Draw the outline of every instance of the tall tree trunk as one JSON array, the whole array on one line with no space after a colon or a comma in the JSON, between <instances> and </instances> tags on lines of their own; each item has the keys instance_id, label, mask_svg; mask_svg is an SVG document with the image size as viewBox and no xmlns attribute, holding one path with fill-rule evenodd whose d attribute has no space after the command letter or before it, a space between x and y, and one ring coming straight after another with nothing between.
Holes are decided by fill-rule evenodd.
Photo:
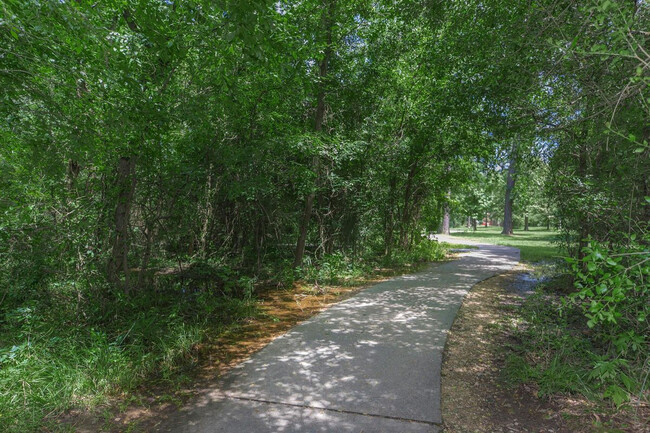
<instances>
[{"instance_id":1,"label":"tall tree trunk","mask_svg":"<svg viewBox=\"0 0 650 433\"><path fill-rule=\"evenodd\" d=\"M516 142L513 142L511 149L506 184L504 211L504 217L502 234L507 235L513 235L513 201L514 203L513 194L516 180L515 176L516 154Z\"/></svg>"},{"instance_id":2,"label":"tall tree trunk","mask_svg":"<svg viewBox=\"0 0 650 433\"><path fill-rule=\"evenodd\" d=\"M581 180L587 179L587 170L588 166L587 155L587 149L584 140L588 134L585 129L581 135L579 143L578 168L578 175ZM589 227L590 227L588 214L582 214L582 222L579 235L579 239L577 255L578 260L582 260L585 256L585 252L583 250L587 245L587 239L589 236ZM583 270L586 270L586 263L583 263Z\"/></svg>"},{"instance_id":3,"label":"tall tree trunk","mask_svg":"<svg viewBox=\"0 0 650 433\"><path fill-rule=\"evenodd\" d=\"M441 223L440 230L439 230L441 234L450 235L450 207L449 203L451 196L451 191L448 190L447 192L445 201L443 205L443 218Z\"/></svg>"},{"instance_id":4,"label":"tall tree trunk","mask_svg":"<svg viewBox=\"0 0 650 433\"><path fill-rule=\"evenodd\" d=\"M384 253L386 257L390 257L392 253L393 240L394 226L394 200L395 192L397 184L397 180L395 176L391 175L389 182L389 199L387 205L387 212L385 220L385 228L384 241L385 251Z\"/></svg>"},{"instance_id":5,"label":"tall tree trunk","mask_svg":"<svg viewBox=\"0 0 650 433\"><path fill-rule=\"evenodd\" d=\"M529 219L528 215L525 215L524 220L524 231L529 231Z\"/></svg>"},{"instance_id":6,"label":"tall tree trunk","mask_svg":"<svg viewBox=\"0 0 650 433\"><path fill-rule=\"evenodd\" d=\"M402 248L404 249L408 248L409 244L408 236L411 220L411 214L413 190L415 176L417 172L417 162L411 162L411 167L408 174L406 184L404 191L403 206L400 227L400 236L399 241Z\"/></svg>"},{"instance_id":7,"label":"tall tree trunk","mask_svg":"<svg viewBox=\"0 0 650 433\"><path fill-rule=\"evenodd\" d=\"M319 71L319 77L317 95L317 102L314 126L314 130L317 134L322 132L325 115L326 77L327 79L329 62L333 52L332 45L333 20L334 16L335 0L329 0L328 5L328 10L324 13L323 20L324 26L326 33L326 46L323 58L320 64ZM317 188L313 188L306 199L300 224L298 242L297 240L293 266L298 267L302 266L307 236ZM320 163L317 152L312 159L312 167L316 174L318 186L319 181Z\"/></svg>"},{"instance_id":8,"label":"tall tree trunk","mask_svg":"<svg viewBox=\"0 0 650 433\"><path fill-rule=\"evenodd\" d=\"M151 252L154 235L154 228L148 225L144 229L145 235L145 250L140 268L138 272L137 286L138 290L143 289L148 278L148 267L151 256Z\"/></svg>"},{"instance_id":9,"label":"tall tree trunk","mask_svg":"<svg viewBox=\"0 0 650 433\"><path fill-rule=\"evenodd\" d=\"M112 250L107 269L109 281L116 287L121 287L127 295L130 290L128 259L129 245L128 231L129 225L131 207L136 184L135 169L135 159L131 157L121 157L118 164L117 171L117 202L114 220L114 232L112 246ZM121 271L125 277L122 282L120 275Z\"/></svg>"},{"instance_id":10,"label":"tall tree trunk","mask_svg":"<svg viewBox=\"0 0 650 433\"><path fill-rule=\"evenodd\" d=\"M201 230L199 243L200 255L202 259L205 259L206 255L210 226L213 216L213 201L216 189L213 185L213 166L211 163L209 166L206 184L206 193L203 214L203 220Z\"/></svg>"}]
</instances>

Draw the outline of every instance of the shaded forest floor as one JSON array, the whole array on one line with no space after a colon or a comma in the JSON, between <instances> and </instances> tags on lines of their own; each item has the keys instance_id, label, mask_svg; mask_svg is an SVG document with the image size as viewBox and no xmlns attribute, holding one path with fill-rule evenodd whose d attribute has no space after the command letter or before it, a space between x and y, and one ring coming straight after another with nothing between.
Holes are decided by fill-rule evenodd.
<instances>
[{"instance_id":1,"label":"shaded forest floor","mask_svg":"<svg viewBox=\"0 0 650 433\"><path fill-rule=\"evenodd\" d=\"M515 270L487 280L475 286L465 299L448 336L442 368L442 413L446 432L453 433L486 432L646 432L650 431L650 426L641 420L650 419L650 411L646 405L639 410L615 411L608 407L599 406L583 397L574 395L558 394L544 398L538 398L536 385L508 381L506 359L517 344L512 325L519 319L517 315L524 298L516 285L521 284L521 275L531 271L530 267L519 265Z\"/></svg>"}]
</instances>

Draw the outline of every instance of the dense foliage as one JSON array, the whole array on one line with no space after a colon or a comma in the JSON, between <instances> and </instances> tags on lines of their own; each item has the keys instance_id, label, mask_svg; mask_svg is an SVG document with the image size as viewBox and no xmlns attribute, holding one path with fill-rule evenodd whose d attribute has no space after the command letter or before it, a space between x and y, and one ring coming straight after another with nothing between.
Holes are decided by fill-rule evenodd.
<instances>
[{"instance_id":1,"label":"dense foliage","mask_svg":"<svg viewBox=\"0 0 650 433\"><path fill-rule=\"evenodd\" d=\"M262 283L291 285L296 278L327 279L376 265L438 258L441 250L421 235L436 230L442 220L481 221L486 215L505 224L504 232L530 224L559 227L564 245L574 260L575 279L590 325L639 342L638 362L647 357L648 251L650 168L648 5L644 2L587 1L417 1L317 0L195 1L115 0L101 2L54 0L3 0L0 4L0 352L0 429L20 431L39 424L43 416L107 393L131 388L149 374L169 375L200 338L205 327L229 323L252 312L251 299Z\"/></svg>"}]
</instances>

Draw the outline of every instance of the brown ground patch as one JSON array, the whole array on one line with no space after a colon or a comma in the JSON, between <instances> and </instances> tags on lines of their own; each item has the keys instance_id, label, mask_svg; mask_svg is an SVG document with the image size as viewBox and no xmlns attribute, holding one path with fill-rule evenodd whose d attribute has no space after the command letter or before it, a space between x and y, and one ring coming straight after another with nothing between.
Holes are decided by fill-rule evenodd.
<instances>
[{"instance_id":1,"label":"brown ground patch","mask_svg":"<svg viewBox=\"0 0 650 433\"><path fill-rule=\"evenodd\" d=\"M516 274L528 270L521 264L513 271L488 279L476 285L466 297L449 334L443 359L442 374L442 414L446 433L495 432L648 432L647 424L632 420L625 414L599 415L597 409L587 400L578 396L556 396L551 399L538 399L534 386L524 385L513 387L505 383L501 374L508 351L507 345L513 341L508 323L516 318L516 310L523 300L519 296L503 289L515 282ZM607 425L620 425L621 428L594 427L603 421L607 421Z\"/></svg>"}]
</instances>

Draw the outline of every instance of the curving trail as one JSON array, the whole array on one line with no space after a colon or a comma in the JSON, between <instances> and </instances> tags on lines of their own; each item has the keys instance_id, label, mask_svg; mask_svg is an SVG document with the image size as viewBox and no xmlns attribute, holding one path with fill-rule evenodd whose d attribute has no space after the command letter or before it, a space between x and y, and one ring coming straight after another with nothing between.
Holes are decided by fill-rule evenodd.
<instances>
[{"instance_id":1,"label":"curving trail","mask_svg":"<svg viewBox=\"0 0 650 433\"><path fill-rule=\"evenodd\" d=\"M160 425L158 431L179 433L248 432L437 432L441 430L440 389L442 356L447 333L466 293L478 282L510 269L519 262L519 250L511 247L479 244L479 249L463 255L460 259L432 267L421 273L399 277L373 286L315 316L274 341L228 373L211 388L204 390L194 402ZM442 241L468 244L472 242L438 235Z\"/></svg>"}]
</instances>

